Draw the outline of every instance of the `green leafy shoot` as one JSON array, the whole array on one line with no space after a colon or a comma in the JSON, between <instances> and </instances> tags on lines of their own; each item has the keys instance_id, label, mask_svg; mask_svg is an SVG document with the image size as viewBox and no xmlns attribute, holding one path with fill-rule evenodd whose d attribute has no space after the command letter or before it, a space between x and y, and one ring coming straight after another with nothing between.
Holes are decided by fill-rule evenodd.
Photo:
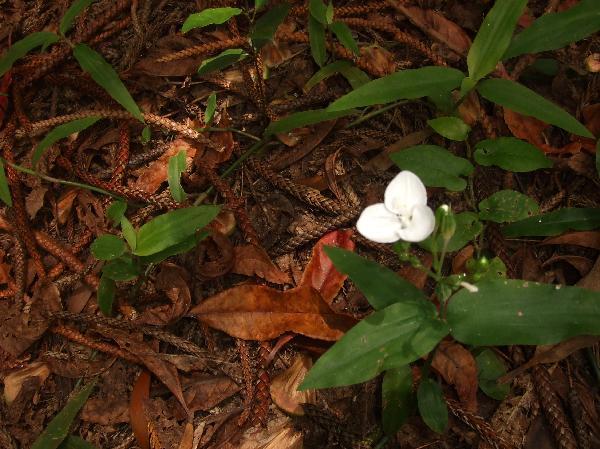
<instances>
[{"instance_id":1,"label":"green leafy shoot","mask_svg":"<svg viewBox=\"0 0 600 449\"><path fill-rule=\"evenodd\" d=\"M26 55L30 51L40 46L44 48L53 43L59 41L59 36L50 32L43 31L41 32L36 32L28 35L24 38L14 43L4 55L0 59L0 76L3 76L13 65L16 61Z\"/></svg>"},{"instance_id":2,"label":"green leafy shoot","mask_svg":"<svg viewBox=\"0 0 600 449\"><path fill-rule=\"evenodd\" d=\"M311 110L294 113L277 121L270 123L266 129L264 135L266 137L282 133L288 132L294 129L334 119L355 113L355 110L347 110L330 112L325 109L320 109L318 110Z\"/></svg>"},{"instance_id":3,"label":"green leafy shoot","mask_svg":"<svg viewBox=\"0 0 600 449\"><path fill-rule=\"evenodd\" d=\"M308 24L309 38L311 54L314 60L320 67L324 66L327 60L326 41L326 27L311 14L309 17Z\"/></svg>"},{"instance_id":4,"label":"green leafy shoot","mask_svg":"<svg viewBox=\"0 0 600 449\"><path fill-rule=\"evenodd\" d=\"M76 17L95 0L75 0L68 9L62 18L59 26L59 30L60 34L64 36L71 28L73 24Z\"/></svg>"},{"instance_id":5,"label":"green leafy shoot","mask_svg":"<svg viewBox=\"0 0 600 449\"><path fill-rule=\"evenodd\" d=\"M219 8L207 8L200 12L189 15L182 26L181 31L184 34L193 29L205 27L210 25L223 24L233 17L242 13L242 10L238 8L224 7Z\"/></svg>"},{"instance_id":6,"label":"green leafy shoot","mask_svg":"<svg viewBox=\"0 0 600 449\"><path fill-rule=\"evenodd\" d=\"M127 208L127 203L122 200L117 200L112 203L106 210L107 217L116 224L120 222L124 215Z\"/></svg>"},{"instance_id":7,"label":"green leafy shoot","mask_svg":"<svg viewBox=\"0 0 600 449\"><path fill-rule=\"evenodd\" d=\"M479 203L479 219L501 223L517 221L535 215L539 212L539 206L532 198L519 192L512 190L502 190L490 196Z\"/></svg>"},{"instance_id":8,"label":"green leafy shoot","mask_svg":"<svg viewBox=\"0 0 600 449\"><path fill-rule=\"evenodd\" d=\"M400 428L408 419L415 409L416 403L415 396L412 390L413 380L412 370L409 364L398 368L391 369L385 372L382 384L382 422L384 431L387 435L392 436L396 434Z\"/></svg>"},{"instance_id":9,"label":"green leafy shoot","mask_svg":"<svg viewBox=\"0 0 600 449\"><path fill-rule=\"evenodd\" d=\"M5 171L4 164L2 160L0 160L0 198L4 203L10 207L12 207L12 199Z\"/></svg>"},{"instance_id":10,"label":"green leafy shoot","mask_svg":"<svg viewBox=\"0 0 600 449\"><path fill-rule=\"evenodd\" d=\"M478 371L478 376L479 386L486 395L497 400L502 400L506 398L510 392L510 384L499 384L497 381L498 378L506 374L506 368L504 364L492 349L484 349L476 356L476 360Z\"/></svg>"},{"instance_id":11,"label":"green leafy shoot","mask_svg":"<svg viewBox=\"0 0 600 449\"><path fill-rule=\"evenodd\" d=\"M185 150L181 150L175 155L170 157L168 163L168 168L167 173L169 189L174 200L178 202L183 202L186 200L187 196L181 185L181 174L185 172L186 168L186 156L187 154Z\"/></svg>"},{"instance_id":12,"label":"green leafy shoot","mask_svg":"<svg viewBox=\"0 0 600 449\"><path fill-rule=\"evenodd\" d=\"M152 135L150 126L145 126L142 131L141 136L141 143L144 145L148 144L150 142L151 138Z\"/></svg>"},{"instance_id":13,"label":"green leafy shoot","mask_svg":"<svg viewBox=\"0 0 600 449\"><path fill-rule=\"evenodd\" d=\"M206 127L210 127L213 121L216 109L217 104L216 99L216 95L213 91L209 96L207 100L207 104L204 115L204 122Z\"/></svg>"},{"instance_id":14,"label":"green leafy shoot","mask_svg":"<svg viewBox=\"0 0 600 449\"><path fill-rule=\"evenodd\" d=\"M353 37L350 29L345 23L341 22L335 22L330 25L330 28L344 47L353 52L356 57L360 56L360 50L357 43Z\"/></svg>"},{"instance_id":15,"label":"green leafy shoot","mask_svg":"<svg viewBox=\"0 0 600 449\"><path fill-rule=\"evenodd\" d=\"M291 7L288 3L282 3L282 4L272 7L256 21L250 34L250 38L255 49L258 50L268 43L271 42L279 26L284 20L288 14Z\"/></svg>"},{"instance_id":16,"label":"green leafy shoot","mask_svg":"<svg viewBox=\"0 0 600 449\"><path fill-rule=\"evenodd\" d=\"M328 15L327 11L327 7L322 0L309 0L309 12L311 16L324 26L328 26L327 15Z\"/></svg>"},{"instance_id":17,"label":"green leafy shoot","mask_svg":"<svg viewBox=\"0 0 600 449\"><path fill-rule=\"evenodd\" d=\"M544 214L524 219L510 224L502 229L503 234L508 237L539 236L552 236L557 235L569 230L582 231L592 230L600 228L600 209L596 208L563 208Z\"/></svg>"},{"instance_id":18,"label":"green leafy shoot","mask_svg":"<svg viewBox=\"0 0 600 449\"><path fill-rule=\"evenodd\" d=\"M93 255L100 260L112 260L124 254L127 248L125 242L117 236L112 234L102 234L94 240L90 248Z\"/></svg>"},{"instance_id":19,"label":"green leafy shoot","mask_svg":"<svg viewBox=\"0 0 600 449\"><path fill-rule=\"evenodd\" d=\"M79 43L74 46L73 51L74 56L83 70L91 76L93 80L103 88L111 97L125 108L130 114L144 124L144 119L139 108L122 82L113 67L108 63L104 59L100 54L85 44Z\"/></svg>"},{"instance_id":20,"label":"green leafy shoot","mask_svg":"<svg viewBox=\"0 0 600 449\"><path fill-rule=\"evenodd\" d=\"M130 255L126 255L110 261L102 267L102 276L115 281L127 281L135 279L141 274L139 269L134 260Z\"/></svg>"},{"instance_id":21,"label":"green leafy shoot","mask_svg":"<svg viewBox=\"0 0 600 449\"><path fill-rule=\"evenodd\" d=\"M243 49L229 49L222 52L218 55L214 57L206 59L203 61L197 71L198 75L204 75L216 71L222 70L246 58L248 55Z\"/></svg>"},{"instance_id":22,"label":"green leafy shoot","mask_svg":"<svg viewBox=\"0 0 600 449\"><path fill-rule=\"evenodd\" d=\"M417 393L418 408L424 422L434 431L438 433L443 433L448 423L448 410L443 395L443 391L439 384L432 379L426 378L421 381L418 388Z\"/></svg>"},{"instance_id":23,"label":"green leafy shoot","mask_svg":"<svg viewBox=\"0 0 600 449\"><path fill-rule=\"evenodd\" d=\"M121 230L122 230L122 234L128 245L131 251L135 251L137 246L137 233L130 221L123 215L120 220Z\"/></svg>"},{"instance_id":24,"label":"green leafy shoot","mask_svg":"<svg viewBox=\"0 0 600 449\"><path fill-rule=\"evenodd\" d=\"M339 73L347 79L354 90L370 81L370 79L366 73L356 67L348 61L339 60L331 63L318 70L309 80L304 87L304 91L308 92L315 86L326 79Z\"/></svg>"},{"instance_id":25,"label":"green leafy shoot","mask_svg":"<svg viewBox=\"0 0 600 449\"><path fill-rule=\"evenodd\" d=\"M111 279L107 276L103 274L100 279L97 291L97 299L100 310L105 316L110 316L112 313L112 309L115 296L116 292L116 286L115 281Z\"/></svg>"},{"instance_id":26,"label":"green leafy shoot","mask_svg":"<svg viewBox=\"0 0 600 449\"><path fill-rule=\"evenodd\" d=\"M267 4L268 0L255 0L255 12L260 10Z\"/></svg>"},{"instance_id":27,"label":"green leafy shoot","mask_svg":"<svg viewBox=\"0 0 600 449\"><path fill-rule=\"evenodd\" d=\"M465 141L471 129L464 121L457 117L448 116L446 117L439 117L428 121L429 126L442 136L448 139L458 141Z\"/></svg>"},{"instance_id":28,"label":"green leafy shoot","mask_svg":"<svg viewBox=\"0 0 600 449\"><path fill-rule=\"evenodd\" d=\"M71 135L82 131L88 128L97 122L102 117L96 116L93 116L71 121L58 126L52 129L36 147L32 156L32 165L35 169L46 149L58 141Z\"/></svg>"},{"instance_id":29,"label":"green leafy shoot","mask_svg":"<svg viewBox=\"0 0 600 449\"><path fill-rule=\"evenodd\" d=\"M64 407L48 424L44 430L35 441L30 449L56 449L63 441L67 437L70 426L80 410L83 406L92 392L96 384L96 379L94 379L73 396Z\"/></svg>"},{"instance_id":30,"label":"green leafy shoot","mask_svg":"<svg viewBox=\"0 0 600 449\"><path fill-rule=\"evenodd\" d=\"M540 149L529 143L513 137L499 137L501 138L484 140L479 142L475 145L474 159L479 165L486 166L494 165L506 170L514 172L528 172L540 169L552 167L553 163Z\"/></svg>"}]
</instances>

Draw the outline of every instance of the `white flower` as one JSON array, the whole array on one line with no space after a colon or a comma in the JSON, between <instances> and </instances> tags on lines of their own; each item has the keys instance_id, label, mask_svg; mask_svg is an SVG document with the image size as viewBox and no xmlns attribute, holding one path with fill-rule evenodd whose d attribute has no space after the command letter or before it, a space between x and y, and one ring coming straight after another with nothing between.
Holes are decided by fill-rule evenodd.
<instances>
[{"instance_id":1,"label":"white flower","mask_svg":"<svg viewBox=\"0 0 600 449\"><path fill-rule=\"evenodd\" d=\"M380 243L391 243L401 240L409 242L419 242L424 240L433 232L435 225L435 219L434 212L427 205L427 193L424 185L416 174L409 171L402 171L393 179L385 190L384 203L377 203L364 209L356 224L358 231L368 239Z\"/></svg>"}]
</instances>

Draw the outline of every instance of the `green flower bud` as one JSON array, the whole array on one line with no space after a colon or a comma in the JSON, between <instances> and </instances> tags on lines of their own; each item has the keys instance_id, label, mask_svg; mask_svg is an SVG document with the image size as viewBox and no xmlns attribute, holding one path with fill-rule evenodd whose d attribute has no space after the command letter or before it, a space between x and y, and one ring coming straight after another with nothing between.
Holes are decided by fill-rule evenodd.
<instances>
[{"instance_id":1,"label":"green flower bud","mask_svg":"<svg viewBox=\"0 0 600 449\"><path fill-rule=\"evenodd\" d=\"M441 205L436 212L436 222L439 228L439 233L442 237L445 242L449 242L455 233L456 229L456 222L455 217L451 209L448 205Z\"/></svg>"}]
</instances>

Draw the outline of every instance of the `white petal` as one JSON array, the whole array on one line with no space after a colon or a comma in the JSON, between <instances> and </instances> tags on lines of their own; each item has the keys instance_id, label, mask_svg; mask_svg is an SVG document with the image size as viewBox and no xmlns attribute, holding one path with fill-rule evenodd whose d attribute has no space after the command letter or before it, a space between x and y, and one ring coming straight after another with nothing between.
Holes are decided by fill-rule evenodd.
<instances>
[{"instance_id":1,"label":"white petal","mask_svg":"<svg viewBox=\"0 0 600 449\"><path fill-rule=\"evenodd\" d=\"M408 226L400 230L399 235L402 240L409 242L419 242L424 240L433 232L435 225L435 218L433 210L427 206L423 205L416 205L412 211L412 216L408 224Z\"/></svg>"},{"instance_id":2,"label":"white petal","mask_svg":"<svg viewBox=\"0 0 600 449\"><path fill-rule=\"evenodd\" d=\"M409 215L413 207L417 205L426 205L427 201L427 195L426 188L417 175L409 171L401 171L389 184L385 191L384 200L385 206L392 212L405 216Z\"/></svg>"},{"instance_id":3,"label":"white petal","mask_svg":"<svg viewBox=\"0 0 600 449\"><path fill-rule=\"evenodd\" d=\"M401 230L401 224L397 216L389 211L382 202L370 206L364 209L357 222L356 226L359 233L368 239L380 243L393 243L400 239L399 233Z\"/></svg>"}]
</instances>

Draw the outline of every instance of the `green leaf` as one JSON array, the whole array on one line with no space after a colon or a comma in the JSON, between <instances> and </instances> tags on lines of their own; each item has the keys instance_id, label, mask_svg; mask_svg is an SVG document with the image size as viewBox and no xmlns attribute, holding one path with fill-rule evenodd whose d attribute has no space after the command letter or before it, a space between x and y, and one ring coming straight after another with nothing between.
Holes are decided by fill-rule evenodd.
<instances>
[{"instance_id":1,"label":"green leaf","mask_svg":"<svg viewBox=\"0 0 600 449\"><path fill-rule=\"evenodd\" d=\"M73 435L68 435L58 448L59 449L98 449L94 445L85 440L80 437Z\"/></svg>"},{"instance_id":2,"label":"green leaf","mask_svg":"<svg viewBox=\"0 0 600 449\"><path fill-rule=\"evenodd\" d=\"M508 237L537 236L552 236L557 235L569 230L584 231L600 228L600 209L596 208L562 208L545 214L532 217L510 224L502 229L503 234Z\"/></svg>"},{"instance_id":3,"label":"green leaf","mask_svg":"<svg viewBox=\"0 0 600 449\"><path fill-rule=\"evenodd\" d=\"M477 283L478 291L474 293L462 289L449 300L447 314L448 323L455 339L466 344L495 346L500 345L539 345L554 344L578 335L600 335L600 293L576 287L542 284L520 280L496 280Z\"/></svg>"},{"instance_id":4,"label":"green leaf","mask_svg":"<svg viewBox=\"0 0 600 449\"><path fill-rule=\"evenodd\" d=\"M458 141L465 141L471 129L464 121L457 117L449 116L428 120L429 126L440 135L448 139Z\"/></svg>"},{"instance_id":5,"label":"green leaf","mask_svg":"<svg viewBox=\"0 0 600 449\"><path fill-rule=\"evenodd\" d=\"M331 25L333 23L334 13L334 9L333 5L332 0L330 0L327 6L326 13L326 19L327 25Z\"/></svg>"},{"instance_id":6,"label":"green leaf","mask_svg":"<svg viewBox=\"0 0 600 449\"><path fill-rule=\"evenodd\" d=\"M203 75L212 72L222 70L246 58L248 55L243 49L229 49L222 52L215 57L204 59L197 71L198 75Z\"/></svg>"},{"instance_id":7,"label":"green leaf","mask_svg":"<svg viewBox=\"0 0 600 449\"><path fill-rule=\"evenodd\" d=\"M261 9L265 6L268 1L269 0L255 0L255 11L257 11Z\"/></svg>"},{"instance_id":8,"label":"green leaf","mask_svg":"<svg viewBox=\"0 0 600 449\"><path fill-rule=\"evenodd\" d=\"M139 108L120 79L117 73L111 65L105 61L101 55L85 44L79 43L74 46L73 51L74 56L83 70L91 76L93 80L103 88L111 97L125 108L130 114L144 124L144 119Z\"/></svg>"},{"instance_id":9,"label":"green leaf","mask_svg":"<svg viewBox=\"0 0 600 449\"><path fill-rule=\"evenodd\" d=\"M456 227L456 231L448 243L447 247L447 251L450 252L456 251L462 248L469 242L482 232L483 226L479 220L478 215L472 212L464 212L455 215ZM419 243L420 246L428 251L433 252L433 236L429 236L425 241ZM438 235L437 240L437 251L441 251L443 244L443 239L441 235Z\"/></svg>"},{"instance_id":10,"label":"green leaf","mask_svg":"<svg viewBox=\"0 0 600 449\"><path fill-rule=\"evenodd\" d=\"M116 286L115 281L111 279L104 275L102 275L98 286L97 293L97 301L100 309L102 313L106 316L110 316L112 312L112 308L115 296L116 290Z\"/></svg>"},{"instance_id":11,"label":"green leaf","mask_svg":"<svg viewBox=\"0 0 600 449\"><path fill-rule=\"evenodd\" d=\"M64 407L48 424L44 430L35 441L30 449L56 449L67 436L69 428L80 410L88 399L96 384L96 378L84 387L75 395L70 399Z\"/></svg>"},{"instance_id":12,"label":"green leaf","mask_svg":"<svg viewBox=\"0 0 600 449\"><path fill-rule=\"evenodd\" d=\"M536 215L539 211L539 207L535 200L528 196L513 190L502 190L485 199L479 203L479 219L491 221L498 223L512 222Z\"/></svg>"},{"instance_id":13,"label":"green leaf","mask_svg":"<svg viewBox=\"0 0 600 449\"><path fill-rule=\"evenodd\" d=\"M354 66L351 62L347 61L339 60L325 66L318 70L309 80L304 87L304 90L308 92L315 86L324 80L338 73L342 74L347 79L351 86L355 89L365 84L371 80L366 73Z\"/></svg>"},{"instance_id":14,"label":"green leaf","mask_svg":"<svg viewBox=\"0 0 600 449\"><path fill-rule=\"evenodd\" d=\"M108 218L115 223L119 223L125 212L127 208L127 203L122 200L117 200L112 202L110 206L107 208L106 213Z\"/></svg>"},{"instance_id":15,"label":"green leaf","mask_svg":"<svg viewBox=\"0 0 600 449\"><path fill-rule=\"evenodd\" d=\"M155 254L174 245L179 244L195 234L196 231L206 226L216 217L220 210L220 206L210 206L206 205L179 209L165 213L151 220L139 229L137 237L137 246L134 254L140 256L146 256Z\"/></svg>"},{"instance_id":16,"label":"green leaf","mask_svg":"<svg viewBox=\"0 0 600 449\"><path fill-rule=\"evenodd\" d=\"M149 263L157 264L172 256L185 253L191 250L201 241L209 235L209 231L201 231L189 237L183 241L175 245L169 247L157 253L147 256L145 256L140 258L143 264L151 264Z\"/></svg>"},{"instance_id":17,"label":"green leaf","mask_svg":"<svg viewBox=\"0 0 600 449\"><path fill-rule=\"evenodd\" d=\"M145 126L142 131L141 136L141 142L144 146L145 145L150 142L151 138L151 130L150 126Z\"/></svg>"},{"instance_id":18,"label":"green leaf","mask_svg":"<svg viewBox=\"0 0 600 449\"><path fill-rule=\"evenodd\" d=\"M114 281L128 281L136 278L141 274L138 268L135 264L131 256L123 256L107 263L102 269L103 276Z\"/></svg>"},{"instance_id":19,"label":"green leaf","mask_svg":"<svg viewBox=\"0 0 600 449\"><path fill-rule=\"evenodd\" d=\"M308 25L311 54L316 63L320 66L322 66L326 63L327 57L326 47L325 26L318 21L311 15L309 17Z\"/></svg>"},{"instance_id":20,"label":"green leaf","mask_svg":"<svg viewBox=\"0 0 600 449\"><path fill-rule=\"evenodd\" d=\"M355 56L360 56L360 51L358 46L355 40L352 35L350 28L346 24L342 22L335 22L330 25L331 29L338 39L343 46L354 53Z\"/></svg>"},{"instance_id":21,"label":"green leaf","mask_svg":"<svg viewBox=\"0 0 600 449\"><path fill-rule=\"evenodd\" d=\"M590 138L594 138L590 131L586 128L570 114L535 92L520 84L513 81L502 79L488 79L483 81L478 85L477 90L482 96L488 100L526 116L532 116L546 123L554 125L574 134Z\"/></svg>"},{"instance_id":22,"label":"green leaf","mask_svg":"<svg viewBox=\"0 0 600 449\"><path fill-rule=\"evenodd\" d=\"M216 109L216 95L213 91L213 93L211 93L207 100L207 105L205 110L204 119L205 126L210 126L214 118L214 116Z\"/></svg>"},{"instance_id":23,"label":"green leaf","mask_svg":"<svg viewBox=\"0 0 600 449\"><path fill-rule=\"evenodd\" d=\"M0 198L4 203L10 207L14 204L12 203L12 199L4 167L4 164L2 160L0 160Z\"/></svg>"},{"instance_id":24,"label":"green leaf","mask_svg":"<svg viewBox=\"0 0 600 449\"><path fill-rule=\"evenodd\" d=\"M527 0L498 0L491 9L484 19L474 40L470 48L467 58L467 62L470 79L476 82L483 78L494 70L509 46L518 20L527 4Z\"/></svg>"},{"instance_id":25,"label":"green leaf","mask_svg":"<svg viewBox=\"0 0 600 449\"><path fill-rule=\"evenodd\" d=\"M59 140L84 130L96 123L102 117L96 116L93 116L71 121L58 126L52 129L36 147L32 156L32 166L35 168L46 149Z\"/></svg>"},{"instance_id":26,"label":"green leaf","mask_svg":"<svg viewBox=\"0 0 600 449\"><path fill-rule=\"evenodd\" d=\"M417 396L418 408L422 418L429 428L438 433L443 433L448 423L448 410L443 395L443 391L439 384L432 379L426 378L421 381L417 391Z\"/></svg>"},{"instance_id":27,"label":"green leaf","mask_svg":"<svg viewBox=\"0 0 600 449\"><path fill-rule=\"evenodd\" d=\"M251 33L250 38L255 49L258 50L268 43L272 41L276 31L279 26L284 20L288 14L291 7L288 3L284 3L271 8L263 15L255 23Z\"/></svg>"},{"instance_id":28,"label":"green leaf","mask_svg":"<svg viewBox=\"0 0 600 449\"><path fill-rule=\"evenodd\" d=\"M24 56L30 51L39 46L45 47L59 40L59 36L53 33L43 31L45 32L38 32L27 35L26 37L14 43L0 60L0 76L3 76L12 66L17 60Z\"/></svg>"},{"instance_id":29,"label":"green leaf","mask_svg":"<svg viewBox=\"0 0 600 449\"><path fill-rule=\"evenodd\" d=\"M486 395L497 400L504 400L510 392L510 384L499 384L496 380L507 372L504 364L496 354L496 353L489 349L485 349L478 354L476 358L478 373L478 378L479 386Z\"/></svg>"},{"instance_id":30,"label":"green leaf","mask_svg":"<svg viewBox=\"0 0 600 449\"><path fill-rule=\"evenodd\" d=\"M562 48L569 44L580 40L588 36L600 31L600 3L596 0L581 0L578 4L567 10L562 12L546 14L537 19L533 24L517 35L504 55L503 59L509 59L527 53L535 53Z\"/></svg>"},{"instance_id":31,"label":"green leaf","mask_svg":"<svg viewBox=\"0 0 600 449\"><path fill-rule=\"evenodd\" d=\"M323 25L328 25L327 18L327 7L322 0L309 0L309 11L311 16Z\"/></svg>"},{"instance_id":32,"label":"green leaf","mask_svg":"<svg viewBox=\"0 0 600 449\"><path fill-rule=\"evenodd\" d=\"M372 81L342 97L331 104L326 110L331 111L339 111L359 107L389 103L404 99L412 99L436 95L441 91L450 91L458 87L464 77L463 73L456 69L444 67L424 67L417 69L409 69L400 71Z\"/></svg>"},{"instance_id":33,"label":"green leaf","mask_svg":"<svg viewBox=\"0 0 600 449\"><path fill-rule=\"evenodd\" d=\"M210 25L223 24L233 17L241 14L242 10L238 8L224 7L219 8L207 8L200 12L189 15L185 21L181 29L181 33L186 33L192 29L205 27Z\"/></svg>"},{"instance_id":34,"label":"green leaf","mask_svg":"<svg viewBox=\"0 0 600 449\"><path fill-rule=\"evenodd\" d=\"M137 244L137 234L133 226L129 220L125 216L121 216L120 223L123 236L127 242L131 250L131 251L135 251Z\"/></svg>"},{"instance_id":35,"label":"green leaf","mask_svg":"<svg viewBox=\"0 0 600 449\"><path fill-rule=\"evenodd\" d=\"M168 163L168 168L167 172L169 189L174 200L178 202L182 202L186 200L187 196L181 185L180 179L182 174L186 169L186 156L187 154L185 150L180 150L178 154L170 157Z\"/></svg>"},{"instance_id":36,"label":"green leaf","mask_svg":"<svg viewBox=\"0 0 600 449\"><path fill-rule=\"evenodd\" d=\"M277 134L288 132L294 129L334 119L354 113L356 110L349 110L329 112L327 109L320 109L318 110L311 110L294 113L270 124L265 130L264 137L268 137Z\"/></svg>"},{"instance_id":37,"label":"green leaf","mask_svg":"<svg viewBox=\"0 0 600 449\"><path fill-rule=\"evenodd\" d=\"M124 254L126 250L126 245L124 241L116 235L110 234L102 234L94 240L90 248L93 255L100 260L112 260Z\"/></svg>"},{"instance_id":38,"label":"green leaf","mask_svg":"<svg viewBox=\"0 0 600 449\"><path fill-rule=\"evenodd\" d=\"M382 384L382 423L384 431L388 436L393 436L407 420L412 413L415 407L415 396L412 390L413 377L410 365L406 365L398 368L391 369L385 372Z\"/></svg>"},{"instance_id":39,"label":"green leaf","mask_svg":"<svg viewBox=\"0 0 600 449\"><path fill-rule=\"evenodd\" d=\"M525 141L512 137L499 137L501 138L484 140L477 143L475 147L474 158L477 163L484 166L488 166L495 165L505 170L515 172L529 172L539 169L552 167L553 163L539 148Z\"/></svg>"},{"instance_id":40,"label":"green leaf","mask_svg":"<svg viewBox=\"0 0 600 449\"><path fill-rule=\"evenodd\" d=\"M95 0L75 0L68 9L62 18L59 26L59 30L60 34L64 36L71 28L76 17Z\"/></svg>"},{"instance_id":41,"label":"green leaf","mask_svg":"<svg viewBox=\"0 0 600 449\"><path fill-rule=\"evenodd\" d=\"M303 382L300 389L333 387L359 383L371 379L384 370L403 366L430 352L441 339L449 332L445 323L436 318L437 311L431 303L423 302L418 304L408 303L397 303L373 313L365 318L344 335L336 344L320 357Z\"/></svg>"},{"instance_id":42,"label":"green leaf","mask_svg":"<svg viewBox=\"0 0 600 449\"><path fill-rule=\"evenodd\" d=\"M419 145L389 154L389 158L401 169L411 171L417 175L426 186L435 187L444 187L453 191L461 191L465 189L467 185L466 181L459 176L469 176L473 172L474 168L468 160L454 155L444 148L433 145Z\"/></svg>"},{"instance_id":43,"label":"green leaf","mask_svg":"<svg viewBox=\"0 0 600 449\"><path fill-rule=\"evenodd\" d=\"M379 310L399 302L418 304L428 300L426 296L412 284L404 279L396 273L385 267L362 257L350 251L335 247L326 246L324 250L335 266L337 270L349 276L356 286L365 296L374 309Z\"/></svg>"}]
</instances>

